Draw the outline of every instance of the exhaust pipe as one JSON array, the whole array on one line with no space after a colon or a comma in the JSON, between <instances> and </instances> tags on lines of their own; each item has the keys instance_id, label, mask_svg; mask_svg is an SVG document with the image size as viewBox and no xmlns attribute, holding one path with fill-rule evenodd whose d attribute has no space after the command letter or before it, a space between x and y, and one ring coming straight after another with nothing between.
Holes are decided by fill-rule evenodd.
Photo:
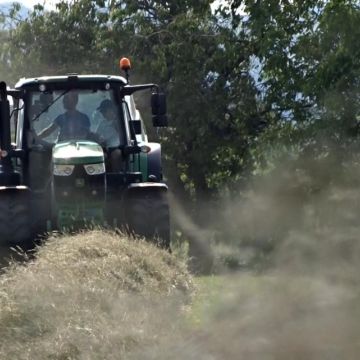
<instances>
[{"instance_id":1,"label":"exhaust pipe","mask_svg":"<svg viewBox=\"0 0 360 360\"><path fill-rule=\"evenodd\" d=\"M11 148L11 137L10 114L10 104L7 98L7 87L5 82L0 82L0 146L1 150L6 150L4 151L10 152Z\"/></svg>"}]
</instances>

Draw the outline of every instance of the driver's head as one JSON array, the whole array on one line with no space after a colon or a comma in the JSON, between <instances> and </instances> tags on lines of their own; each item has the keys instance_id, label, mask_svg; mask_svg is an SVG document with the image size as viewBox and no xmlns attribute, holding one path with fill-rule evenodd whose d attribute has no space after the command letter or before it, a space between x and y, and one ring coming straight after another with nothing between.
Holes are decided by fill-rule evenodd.
<instances>
[{"instance_id":1,"label":"driver's head","mask_svg":"<svg viewBox=\"0 0 360 360\"><path fill-rule=\"evenodd\" d=\"M116 116L116 110L114 105L112 101L108 99L104 99L106 100L103 100L97 109L103 115L105 119L110 120L114 119Z\"/></svg>"},{"instance_id":2,"label":"driver's head","mask_svg":"<svg viewBox=\"0 0 360 360\"><path fill-rule=\"evenodd\" d=\"M64 95L63 101L64 109L67 110L75 110L78 102L78 93L73 91L70 92Z\"/></svg>"}]
</instances>

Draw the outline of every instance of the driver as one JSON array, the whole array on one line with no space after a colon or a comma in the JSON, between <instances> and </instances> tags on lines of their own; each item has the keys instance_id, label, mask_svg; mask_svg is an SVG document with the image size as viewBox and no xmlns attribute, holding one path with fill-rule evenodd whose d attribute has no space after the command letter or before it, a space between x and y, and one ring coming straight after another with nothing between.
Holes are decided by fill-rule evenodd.
<instances>
[{"instance_id":1,"label":"driver","mask_svg":"<svg viewBox=\"0 0 360 360\"><path fill-rule=\"evenodd\" d=\"M56 117L53 123L38 134L39 138L45 138L54 132L54 131L59 130L58 141L61 141L77 139L82 139L86 138L90 131L90 121L87 115L78 111L76 108L78 101L78 92L70 91L64 95L63 101L63 105L66 112Z\"/></svg>"}]
</instances>

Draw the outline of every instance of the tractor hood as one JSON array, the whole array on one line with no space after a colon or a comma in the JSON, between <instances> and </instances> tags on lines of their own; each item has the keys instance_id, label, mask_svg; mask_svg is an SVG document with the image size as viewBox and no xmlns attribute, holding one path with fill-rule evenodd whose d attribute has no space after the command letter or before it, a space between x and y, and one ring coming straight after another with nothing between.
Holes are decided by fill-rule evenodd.
<instances>
[{"instance_id":1,"label":"tractor hood","mask_svg":"<svg viewBox=\"0 0 360 360\"><path fill-rule=\"evenodd\" d=\"M90 164L103 163L104 161L104 153L102 147L98 144L94 142L88 141L71 141L69 142L62 142L55 145L53 149L53 163L56 165L62 165Z\"/></svg>"}]
</instances>

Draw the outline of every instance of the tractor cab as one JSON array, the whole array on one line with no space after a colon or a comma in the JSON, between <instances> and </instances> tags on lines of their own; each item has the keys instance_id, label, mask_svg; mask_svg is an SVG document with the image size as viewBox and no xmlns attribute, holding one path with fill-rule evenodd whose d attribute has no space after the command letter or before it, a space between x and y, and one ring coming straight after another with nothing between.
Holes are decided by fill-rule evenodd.
<instances>
[{"instance_id":1,"label":"tractor cab","mask_svg":"<svg viewBox=\"0 0 360 360\"><path fill-rule=\"evenodd\" d=\"M120 77L111 80L106 77L84 76L76 76L74 82L74 76L66 77L51 77L23 80L16 84L16 88L23 91L25 95L18 107L20 109L17 122L16 147L21 148L26 148L30 150L41 151L51 150L57 144L66 141L89 140L99 143L103 148L105 152L113 148L122 148L127 145L131 144L132 139L129 109L127 101L119 95L120 87L125 84Z\"/></svg>"},{"instance_id":2,"label":"tractor cab","mask_svg":"<svg viewBox=\"0 0 360 360\"><path fill-rule=\"evenodd\" d=\"M29 233L40 234L53 229L70 229L82 227L92 224L110 226L123 226L145 236L158 236L169 247L169 230L168 207L165 195L167 188L163 181L160 144L148 142L143 121L133 99L134 92L148 89L152 91L151 106L154 126L167 126L165 98L156 84L130 85L128 80L129 62L121 63L127 77L100 75L70 75L21 79L12 91L0 88L0 123L4 132L1 140L1 149L7 152L5 157L0 158L0 189L5 186L0 196L11 192L17 197L27 198L25 208L37 210L21 217L27 217ZM157 219L147 221L145 213L154 210L154 203L162 208L160 225ZM7 95L13 98L12 120L16 129L10 135L10 115ZM2 220L0 215L0 238ZM16 190L21 185L22 190Z\"/></svg>"}]
</instances>

